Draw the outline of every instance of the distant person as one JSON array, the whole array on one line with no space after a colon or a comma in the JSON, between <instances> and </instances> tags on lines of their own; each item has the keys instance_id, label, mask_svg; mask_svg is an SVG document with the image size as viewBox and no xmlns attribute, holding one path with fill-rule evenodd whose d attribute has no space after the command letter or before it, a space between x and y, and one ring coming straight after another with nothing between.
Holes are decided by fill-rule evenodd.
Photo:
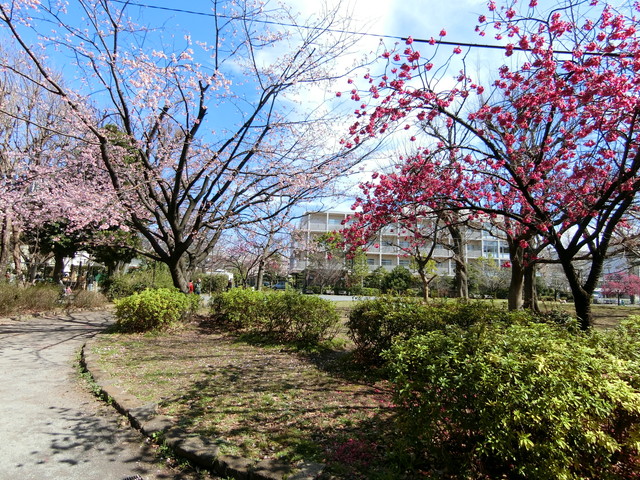
<instances>
[{"instance_id":1,"label":"distant person","mask_svg":"<svg viewBox=\"0 0 640 480\"><path fill-rule=\"evenodd\" d=\"M194 288L195 294L200 295L201 293L201 279L197 279L195 283Z\"/></svg>"},{"instance_id":2,"label":"distant person","mask_svg":"<svg viewBox=\"0 0 640 480\"><path fill-rule=\"evenodd\" d=\"M194 293L194 285L192 281L189 281L188 286L188 292L190 293Z\"/></svg>"}]
</instances>

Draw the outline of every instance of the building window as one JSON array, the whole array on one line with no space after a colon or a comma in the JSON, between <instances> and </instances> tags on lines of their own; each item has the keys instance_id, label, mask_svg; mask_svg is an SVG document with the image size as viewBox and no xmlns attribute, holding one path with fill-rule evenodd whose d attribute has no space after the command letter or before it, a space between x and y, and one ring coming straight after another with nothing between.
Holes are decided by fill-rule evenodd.
<instances>
[{"instance_id":1,"label":"building window","mask_svg":"<svg viewBox=\"0 0 640 480\"><path fill-rule=\"evenodd\" d=\"M367 258L367 264L370 266L375 266L376 264L375 259L371 258Z\"/></svg>"},{"instance_id":2,"label":"building window","mask_svg":"<svg viewBox=\"0 0 640 480\"><path fill-rule=\"evenodd\" d=\"M499 241L484 241L483 244L483 255L492 257L497 258L499 257L498 242Z\"/></svg>"},{"instance_id":3,"label":"building window","mask_svg":"<svg viewBox=\"0 0 640 480\"><path fill-rule=\"evenodd\" d=\"M399 261L399 265L405 267L409 267L410 265L410 260L406 259L400 259Z\"/></svg>"},{"instance_id":4,"label":"building window","mask_svg":"<svg viewBox=\"0 0 640 480\"><path fill-rule=\"evenodd\" d=\"M381 265L384 266L391 266L393 264L391 259L382 259L381 261Z\"/></svg>"}]
</instances>

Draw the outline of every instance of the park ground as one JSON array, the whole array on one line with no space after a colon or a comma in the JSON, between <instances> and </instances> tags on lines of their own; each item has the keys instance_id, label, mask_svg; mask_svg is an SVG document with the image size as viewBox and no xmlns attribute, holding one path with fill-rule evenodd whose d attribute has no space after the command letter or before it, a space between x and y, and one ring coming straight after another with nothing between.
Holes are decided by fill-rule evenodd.
<instances>
[{"instance_id":1,"label":"park ground","mask_svg":"<svg viewBox=\"0 0 640 480\"><path fill-rule=\"evenodd\" d=\"M345 327L341 329L329 348L301 352L285 345L267 344L222 330L202 316L177 330L163 333L103 335L91 345L92 351L99 356L101 368L111 376L116 385L146 403L159 403L159 413L173 417L186 431L215 439L222 453L256 459L279 459L293 463L303 459L326 463L333 474L340 478L399 478L402 473L388 467L389 456L398 454L387 450L395 433L392 421L395 413L390 386L376 370L359 370L346 360L350 354L351 344ZM597 328L612 328L628 315L640 315L640 306L594 305ZM355 302L338 300L337 305L344 321ZM571 304L542 304L543 309L571 309Z\"/></svg>"}]
</instances>

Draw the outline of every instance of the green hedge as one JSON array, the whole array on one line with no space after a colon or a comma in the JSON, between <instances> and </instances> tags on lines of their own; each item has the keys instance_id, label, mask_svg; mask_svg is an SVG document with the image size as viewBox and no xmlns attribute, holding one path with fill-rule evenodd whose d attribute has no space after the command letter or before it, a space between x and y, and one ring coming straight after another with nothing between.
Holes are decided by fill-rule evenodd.
<instances>
[{"instance_id":1,"label":"green hedge","mask_svg":"<svg viewBox=\"0 0 640 480\"><path fill-rule=\"evenodd\" d=\"M149 289L115 301L116 313L116 330L123 332L139 332L166 329L176 325L180 321L189 317L199 307L200 297L196 295L186 295L175 289L160 288L162 289Z\"/></svg>"},{"instance_id":2,"label":"green hedge","mask_svg":"<svg viewBox=\"0 0 640 480\"><path fill-rule=\"evenodd\" d=\"M255 333L287 342L316 343L333 338L339 321L339 316L333 303L317 297L303 295L294 291L276 292L267 292L236 288L213 296L210 302L212 316L217 320L225 323L234 328Z\"/></svg>"},{"instance_id":3,"label":"green hedge","mask_svg":"<svg viewBox=\"0 0 640 480\"><path fill-rule=\"evenodd\" d=\"M453 326L396 342L384 356L394 385L404 449L417 465L458 478L605 479L636 478L628 475L640 467L637 459L640 442L640 394L635 383L640 371L636 353L640 347L638 333L618 332L608 336L574 334L556 325L537 323L481 323L468 328ZM629 360L614 354L613 349L629 353Z\"/></svg>"},{"instance_id":4,"label":"green hedge","mask_svg":"<svg viewBox=\"0 0 640 480\"><path fill-rule=\"evenodd\" d=\"M529 312L510 312L482 303L426 303L418 298L385 296L361 302L351 311L347 325L350 336L354 342L357 356L363 363L378 364L383 362L381 356L382 352L390 348L395 339L407 339L419 334L442 329L448 325L456 325L467 327L477 323L489 324L494 323L510 323L533 319Z\"/></svg>"}]
</instances>

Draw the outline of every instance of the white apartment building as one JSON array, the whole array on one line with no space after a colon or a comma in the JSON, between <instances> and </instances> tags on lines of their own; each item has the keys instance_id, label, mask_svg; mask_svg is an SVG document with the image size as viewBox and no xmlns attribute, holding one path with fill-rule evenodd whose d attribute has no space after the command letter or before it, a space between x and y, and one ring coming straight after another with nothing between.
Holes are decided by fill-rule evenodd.
<instances>
[{"instance_id":1,"label":"white apartment building","mask_svg":"<svg viewBox=\"0 0 640 480\"><path fill-rule=\"evenodd\" d=\"M304 253L304 245L311 245L314 239L327 232L338 231L344 228L342 222L352 213L341 211L325 211L327 212L306 213L301 219L298 229L298 237L294 246L295 253L292 257L291 268L292 273L300 272L309 265ZM399 265L409 268L411 261L403 252L401 248L404 244L409 247L408 242L395 226L391 225L379 232L377 239L366 248L367 261L370 269L374 270L381 266L389 271ZM505 241L499 239L487 232L468 228L466 243L467 261L483 257L487 258L491 257L501 262L509 260L508 246ZM438 274L445 276L454 276L455 266L449 250L443 247L436 246L433 257L436 262Z\"/></svg>"}]
</instances>

